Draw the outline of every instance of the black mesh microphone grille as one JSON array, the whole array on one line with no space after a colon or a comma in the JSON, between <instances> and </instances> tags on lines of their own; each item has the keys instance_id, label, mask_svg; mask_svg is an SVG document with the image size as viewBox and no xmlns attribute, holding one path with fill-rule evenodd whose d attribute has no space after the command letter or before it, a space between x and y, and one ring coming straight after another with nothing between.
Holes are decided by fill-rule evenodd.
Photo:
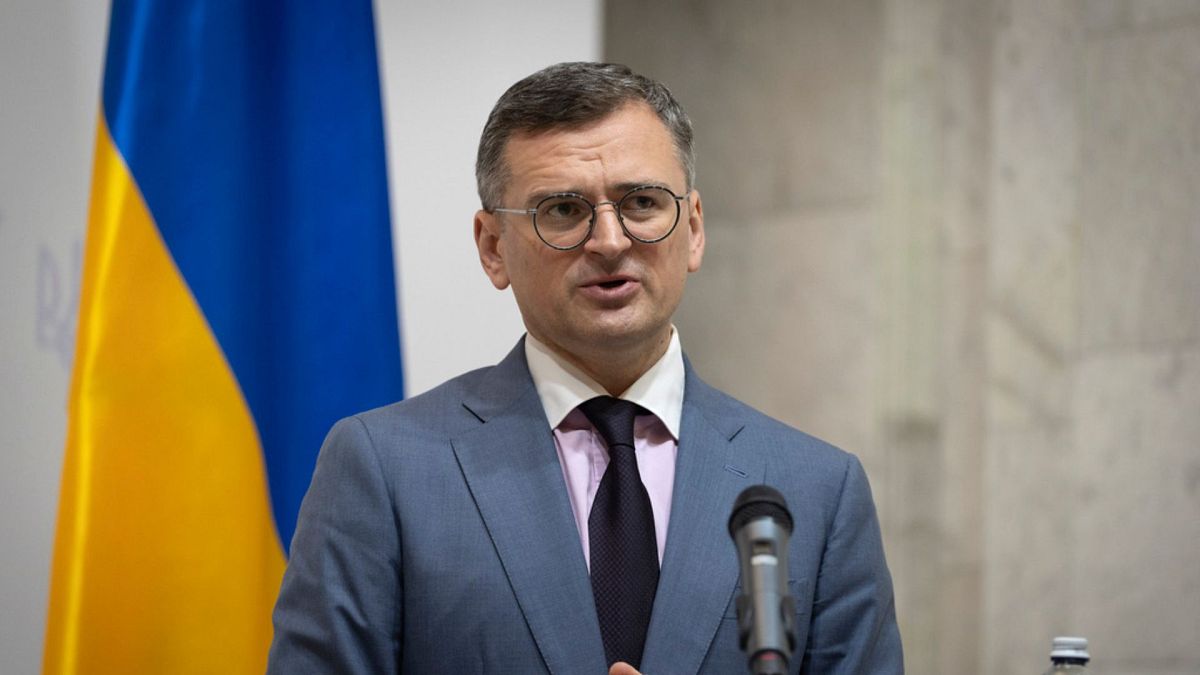
<instances>
[{"instance_id":1,"label":"black mesh microphone grille","mask_svg":"<svg viewBox=\"0 0 1200 675\"><path fill-rule=\"evenodd\" d=\"M778 490L766 485L754 485L745 489L736 499L728 526L731 537L736 537L736 532L747 523L758 518L769 517L791 534L793 527L793 521L784 497Z\"/></svg>"}]
</instances>

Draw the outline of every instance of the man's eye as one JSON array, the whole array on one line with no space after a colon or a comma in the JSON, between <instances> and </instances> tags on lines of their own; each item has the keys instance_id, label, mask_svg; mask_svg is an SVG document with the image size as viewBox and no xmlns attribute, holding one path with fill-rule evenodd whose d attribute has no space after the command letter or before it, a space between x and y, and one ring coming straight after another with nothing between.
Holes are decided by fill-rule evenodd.
<instances>
[{"instance_id":1,"label":"man's eye","mask_svg":"<svg viewBox=\"0 0 1200 675\"><path fill-rule=\"evenodd\" d=\"M583 218L584 213L584 209L579 203L573 200L564 200L542 205L541 213L544 217L551 218L558 220L566 220Z\"/></svg>"}]
</instances>

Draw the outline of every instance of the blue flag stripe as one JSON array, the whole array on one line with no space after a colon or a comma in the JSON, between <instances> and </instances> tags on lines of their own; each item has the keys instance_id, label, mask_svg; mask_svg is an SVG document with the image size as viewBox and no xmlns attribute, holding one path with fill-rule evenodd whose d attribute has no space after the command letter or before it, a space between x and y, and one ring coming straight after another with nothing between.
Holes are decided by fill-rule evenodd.
<instances>
[{"instance_id":1,"label":"blue flag stripe","mask_svg":"<svg viewBox=\"0 0 1200 675\"><path fill-rule=\"evenodd\" d=\"M170 252L211 327L235 375L258 428L268 474L274 514L281 542L287 547L323 434L337 418L401 398L403 390L395 296L379 82L371 2L364 0L328 2L137 2L115 1L102 99L105 118Z\"/></svg>"}]
</instances>

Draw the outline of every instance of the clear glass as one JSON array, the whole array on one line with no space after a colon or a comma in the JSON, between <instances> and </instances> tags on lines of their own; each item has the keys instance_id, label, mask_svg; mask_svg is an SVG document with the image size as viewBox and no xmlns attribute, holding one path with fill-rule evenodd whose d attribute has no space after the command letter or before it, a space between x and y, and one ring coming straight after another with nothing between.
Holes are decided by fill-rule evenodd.
<instances>
[{"instance_id":1,"label":"clear glass","mask_svg":"<svg viewBox=\"0 0 1200 675\"><path fill-rule=\"evenodd\" d=\"M1088 642L1086 638L1075 636L1057 636L1053 638L1050 656L1052 666L1043 675L1065 674L1078 675L1086 675L1086 666L1090 659L1088 651Z\"/></svg>"}]
</instances>

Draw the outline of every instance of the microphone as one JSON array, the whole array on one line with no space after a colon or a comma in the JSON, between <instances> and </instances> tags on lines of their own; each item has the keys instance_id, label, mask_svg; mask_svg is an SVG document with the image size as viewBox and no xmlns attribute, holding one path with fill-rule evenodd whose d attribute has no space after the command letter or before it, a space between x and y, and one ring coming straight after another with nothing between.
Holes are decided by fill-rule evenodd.
<instances>
[{"instance_id":1,"label":"microphone","mask_svg":"<svg viewBox=\"0 0 1200 675\"><path fill-rule=\"evenodd\" d=\"M788 593L787 578L788 539L793 529L793 520L780 491L766 485L755 485L744 490L735 501L728 528L737 548L743 587L736 601L740 647L748 656L752 675L786 675L790 658L796 646L795 601Z\"/></svg>"}]
</instances>

